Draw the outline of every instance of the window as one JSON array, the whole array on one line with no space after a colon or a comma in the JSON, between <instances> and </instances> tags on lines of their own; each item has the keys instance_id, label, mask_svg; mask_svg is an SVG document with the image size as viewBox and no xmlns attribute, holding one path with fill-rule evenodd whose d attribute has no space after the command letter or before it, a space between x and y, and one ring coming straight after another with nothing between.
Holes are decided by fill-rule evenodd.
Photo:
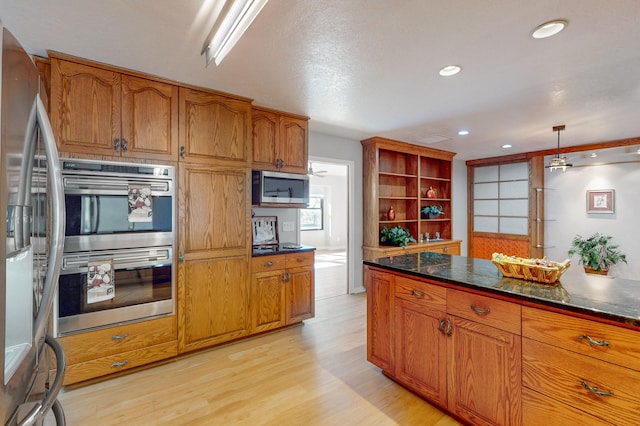
<instances>
[{"instance_id":1,"label":"window","mask_svg":"<svg viewBox=\"0 0 640 426\"><path fill-rule=\"evenodd\" d=\"M528 163L524 162L484 167L478 167L474 169L474 185L473 189L474 199L474 221L473 226L475 232L484 232L528 235Z\"/></svg>"},{"instance_id":2,"label":"window","mask_svg":"<svg viewBox=\"0 0 640 426\"><path fill-rule=\"evenodd\" d=\"M318 230L323 230L323 212L324 200L322 197L314 196L309 196L309 206L305 209L300 209L300 227L301 231Z\"/></svg>"}]
</instances>

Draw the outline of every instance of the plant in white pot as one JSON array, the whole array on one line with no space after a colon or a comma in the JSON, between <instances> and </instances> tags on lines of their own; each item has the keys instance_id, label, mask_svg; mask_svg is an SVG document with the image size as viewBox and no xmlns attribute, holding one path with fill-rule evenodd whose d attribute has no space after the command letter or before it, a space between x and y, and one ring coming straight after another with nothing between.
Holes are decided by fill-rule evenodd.
<instances>
[{"instance_id":1,"label":"plant in white pot","mask_svg":"<svg viewBox=\"0 0 640 426\"><path fill-rule=\"evenodd\" d=\"M619 250L619 245L612 242L613 237L596 233L587 238L577 235L573 238L568 255L571 256L577 254L579 258L579 263L583 265L586 273L593 273L603 275L607 275L610 266L621 262L627 263L626 259L626 255Z\"/></svg>"}]
</instances>

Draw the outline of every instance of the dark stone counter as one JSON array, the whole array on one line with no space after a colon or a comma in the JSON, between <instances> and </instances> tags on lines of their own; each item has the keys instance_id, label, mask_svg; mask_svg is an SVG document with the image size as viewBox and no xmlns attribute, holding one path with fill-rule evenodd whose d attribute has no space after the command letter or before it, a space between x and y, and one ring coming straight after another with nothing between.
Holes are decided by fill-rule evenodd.
<instances>
[{"instance_id":1,"label":"dark stone counter","mask_svg":"<svg viewBox=\"0 0 640 426\"><path fill-rule=\"evenodd\" d=\"M315 247L304 245L298 245L290 243L281 243L283 244L278 244L266 246L261 246L253 247L252 253L252 257L257 257L262 256L284 254L296 253L300 252L315 251L316 249Z\"/></svg>"},{"instance_id":2,"label":"dark stone counter","mask_svg":"<svg viewBox=\"0 0 640 426\"><path fill-rule=\"evenodd\" d=\"M429 279L457 286L551 307L588 316L626 324L633 327L640 327L640 281L585 274L581 265L573 265L563 274L558 283L551 285L511 278L504 278L495 265L489 260L479 259L435 253L424 252L369 260L362 262L367 265Z\"/></svg>"}]
</instances>

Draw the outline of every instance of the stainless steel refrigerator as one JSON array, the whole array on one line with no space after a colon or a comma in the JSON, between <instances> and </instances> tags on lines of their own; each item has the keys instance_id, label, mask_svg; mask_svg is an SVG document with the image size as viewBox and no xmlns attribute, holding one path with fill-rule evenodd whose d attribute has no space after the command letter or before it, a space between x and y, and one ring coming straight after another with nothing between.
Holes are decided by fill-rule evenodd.
<instances>
[{"instance_id":1,"label":"stainless steel refrigerator","mask_svg":"<svg viewBox=\"0 0 640 426\"><path fill-rule=\"evenodd\" d=\"M39 76L33 61L16 40L0 23L1 57L0 152L0 234L5 241L0 247L0 256L5 258L5 262L0 262L0 343L4 348L1 356L3 367L0 382L0 422L9 425L24 425L41 424L50 410L58 424L64 424L64 414L57 398L64 373L64 353L57 341L48 334L51 330L50 320L57 288L64 237L64 203L59 161L54 138L39 92Z\"/></svg>"}]
</instances>

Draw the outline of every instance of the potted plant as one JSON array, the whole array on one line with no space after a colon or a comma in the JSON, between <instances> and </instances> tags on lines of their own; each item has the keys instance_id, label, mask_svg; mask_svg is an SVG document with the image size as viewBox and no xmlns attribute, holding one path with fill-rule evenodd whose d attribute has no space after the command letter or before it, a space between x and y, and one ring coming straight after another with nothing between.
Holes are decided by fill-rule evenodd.
<instances>
[{"instance_id":1,"label":"potted plant","mask_svg":"<svg viewBox=\"0 0 640 426\"><path fill-rule=\"evenodd\" d=\"M626 256L618 249L618 245L612 243L612 237L596 233L586 239L577 234L572 241L570 250L568 252L569 256L578 255L579 259L579 263L583 265L586 273L594 273L603 275L607 275L610 266L620 262L627 263Z\"/></svg>"},{"instance_id":2,"label":"potted plant","mask_svg":"<svg viewBox=\"0 0 640 426\"><path fill-rule=\"evenodd\" d=\"M386 225L380 232L380 241L387 244L392 245L400 246L406 248L409 242L415 242L417 241L413 238L408 230L398 225L393 228L388 228Z\"/></svg>"},{"instance_id":3,"label":"potted plant","mask_svg":"<svg viewBox=\"0 0 640 426\"><path fill-rule=\"evenodd\" d=\"M444 213L442 209L442 205L427 205L421 210L422 218L435 219L437 219L440 215Z\"/></svg>"}]
</instances>

